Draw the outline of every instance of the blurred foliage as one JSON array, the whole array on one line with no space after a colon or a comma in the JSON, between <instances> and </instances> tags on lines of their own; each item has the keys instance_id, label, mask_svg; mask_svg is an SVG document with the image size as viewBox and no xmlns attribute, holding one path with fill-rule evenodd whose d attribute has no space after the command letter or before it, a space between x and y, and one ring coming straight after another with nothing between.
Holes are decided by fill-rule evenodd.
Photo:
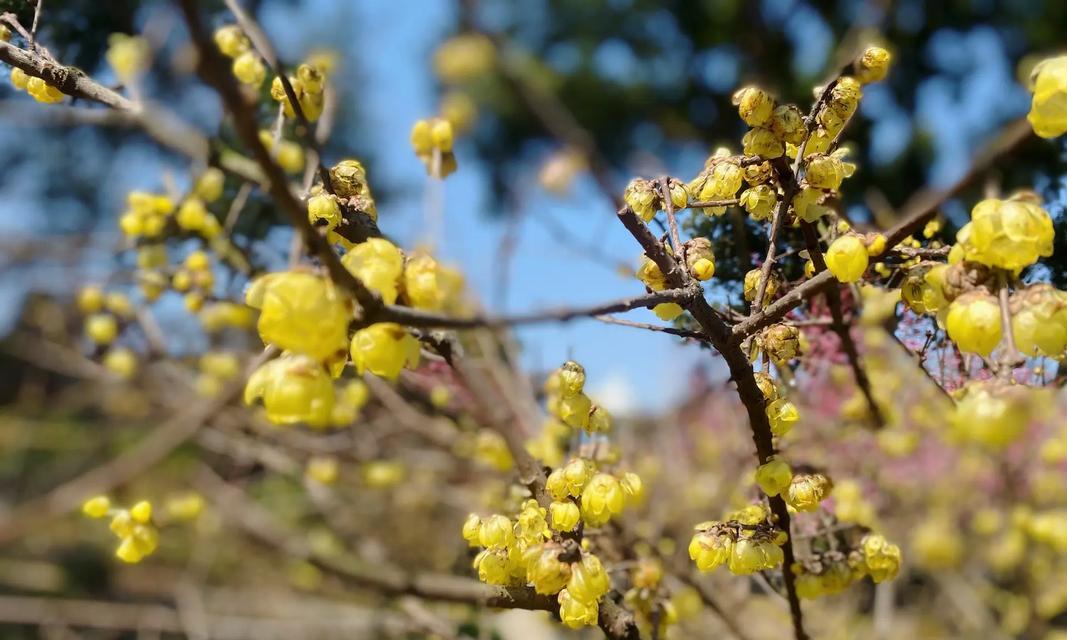
<instances>
[{"instance_id":1,"label":"blurred foliage","mask_svg":"<svg viewBox=\"0 0 1067 640\"><path fill-rule=\"evenodd\" d=\"M483 0L459 22L460 32L470 24L505 35L515 45L506 54L518 60L528 82L552 90L594 139L602 156L612 163L613 179L619 191L632 174L664 170L649 157L661 160L671 169L695 166L691 156L725 144L735 147L745 128L730 102L735 88L753 82L775 93L781 102L796 102L806 113L814 88L846 64L869 42L883 43L895 53L892 71L886 84L869 88L867 103L849 127L845 140L855 141L860 169L843 193L853 221L890 224L891 211L932 178L944 183L962 174L972 152L1007 122L1023 114L1027 98L1023 87L1012 82L1029 55L1055 52L1064 46L1061 25L1067 24L1067 4L1051 0L950 0L943 2L868 0L706 0L697 2L550 0L538 4ZM518 188L529 160L543 158L555 145L532 112L498 84L480 77L467 88L493 115L481 122L474 141L490 172L496 197ZM1034 140L996 168L1004 191L1033 185L1037 174L1049 184L1064 171L1059 145ZM1067 279L1067 263L1060 257L1049 266L1057 283ZM1056 188L1043 192L1054 215L1062 208ZM982 195L980 184L962 201L967 210ZM730 280L748 269L742 264L721 273ZM934 164L948 160L954 165L935 174ZM948 232L954 233L959 217L949 220Z\"/></svg>"}]
</instances>

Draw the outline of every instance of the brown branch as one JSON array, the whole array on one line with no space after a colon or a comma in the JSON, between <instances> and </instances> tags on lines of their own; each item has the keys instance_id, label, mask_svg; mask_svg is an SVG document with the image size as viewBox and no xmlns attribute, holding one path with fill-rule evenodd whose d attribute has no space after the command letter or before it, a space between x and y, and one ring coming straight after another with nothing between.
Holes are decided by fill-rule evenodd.
<instances>
[{"instance_id":1,"label":"brown branch","mask_svg":"<svg viewBox=\"0 0 1067 640\"><path fill-rule=\"evenodd\" d=\"M765 398L756 383L753 370L746 356L727 325L714 311L701 294L682 304L700 325L727 364L741 400L747 413L759 464L768 462L775 453L773 438L765 408ZM617 212L619 219L645 250L645 254L658 265L670 286L678 288L687 285L688 275L629 207L625 206ZM791 539L783 545L784 564L782 572L787 594L796 640L806 640L808 636L804 629L801 609L795 586L795 577L791 570L795 557ZM773 515L779 527L790 533L790 517L785 503L780 495L769 499Z\"/></svg>"},{"instance_id":2,"label":"brown branch","mask_svg":"<svg viewBox=\"0 0 1067 640\"><path fill-rule=\"evenodd\" d=\"M139 128L163 146L189 158L199 165L207 165L213 151L211 141L194 128L173 114L154 105L150 108L143 107L96 82L80 70L61 65L39 54L24 50L0 40L0 60L23 70L29 75L41 78L66 94L110 107L112 112L54 104L47 109L38 109L34 116L59 125L89 125ZM257 167L247 158L228 150L222 149L218 151L218 167L249 182L260 183L263 178ZM11 107L5 106L5 111L11 112Z\"/></svg>"},{"instance_id":3,"label":"brown branch","mask_svg":"<svg viewBox=\"0 0 1067 640\"><path fill-rule=\"evenodd\" d=\"M835 279L825 291L825 297L833 320L830 327L838 336L848 361L856 383L867 403L873 425L877 428L884 428L885 418L876 400L866 371L862 365L856 345L851 335L851 327L845 322L841 304L840 293L841 288ZM825 261L815 227L812 223L801 221L801 228L809 254L817 274L827 270Z\"/></svg>"},{"instance_id":4,"label":"brown branch","mask_svg":"<svg viewBox=\"0 0 1067 640\"><path fill-rule=\"evenodd\" d=\"M681 337L707 342L708 338L701 332L647 323L637 322L609 316L605 315L592 316L594 319L604 323L635 328L656 332L664 333Z\"/></svg>"},{"instance_id":5,"label":"brown branch","mask_svg":"<svg viewBox=\"0 0 1067 640\"><path fill-rule=\"evenodd\" d=\"M565 322L578 318L623 312L670 302L681 303L695 295L693 289L671 289L600 304L582 307L550 309L521 314L494 317L488 316L454 317L446 316L409 307L394 305L385 305L379 313L374 315L374 320L395 322L412 327L429 328L494 328L546 322Z\"/></svg>"},{"instance_id":6,"label":"brown branch","mask_svg":"<svg viewBox=\"0 0 1067 640\"><path fill-rule=\"evenodd\" d=\"M1012 151L1029 139L1033 133L1031 124L1024 117L1010 123L988 142L976 156L967 172L951 186L943 189L928 187L916 192L904 205L901 210L899 223L885 232L887 249L894 247L907 237L920 231L925 224L937 214L938 210L946 201L959 194L975 182L1002 156Z\"/></svg>"},{"instance_id":7,"label":"brown branch","mask_svg":"<svg viewBox=\"0 0 1067 640\"><path fill-rule=\"evenodd\" d=\"M5 514L0 523L0 544L18 538L52 518L73 511L86 499L97 493L106 492L148 470L193 436L199 428L240 394L246 377L259 365L276 354L275 348L267 348L247 369L245 378L230 384L216 398L196 404L166 421L135 446L121 455L54 488L45 494L21 504Z\"/></svg>"},{"instance_id":8,"label":"brown branch","mask_svg":"<svg viewBox=\"0 0 1067 640\"><path fill-rule=\"evenodd\" d=\"M344 267L334 250L310 223L304 206L290 188L284 172L272 157L259 138L259 128L253 105L249 103L236 84L225 61L216 49L199 16L197 5L193 0L179 0L193 43L199 53L198 70L201 76L220 96L226 109L231 115L239 137L252 154L265 175L267 191L289 218L292 225L300 233L306 247L321 260L331 280L354 297L366 314L372 315L384 306L379 296L370 290Z\"/></svg>"},{"instance_id":9,"label":"brown branch","mask_svg":"<svg viewBox=\"0 0 1067 640\"><path fill-rule=\"evenodd\" d=\"M317 160L317 170L326 192L334 193L329 172L322 162L323 155L320 143L314 132L313 127L306 116L283 66L270 41L257 23L243 8L238 0L224 0L225 5L234 15L240 27L248 37L259 54L266 61L280 81L295 115L303 130L306 145L315 153Z\"/></svg>"},{"instance_id":10,"label":"brown branch","mask_svg":"<svg viewBox=\"0 0 1067 640\"><path fill-rule=\"evenodd\" d=\"M517 608L535 610L554 610L558 605L553 597L539 595L530 587L506 588L489 585L470 579L451 575L407 572L378 560L372 564L365 564L352 557L319 554L302 537L286 530L271 513L254 502L239 488L223 480L209 468L204 466L196 479L201 491L217 502L220 513L258 543L310 563L349 584L364 589L369 589L387 596L414 596L436 601L466 603L495 608Z\"/></svg>"}]
</instances>

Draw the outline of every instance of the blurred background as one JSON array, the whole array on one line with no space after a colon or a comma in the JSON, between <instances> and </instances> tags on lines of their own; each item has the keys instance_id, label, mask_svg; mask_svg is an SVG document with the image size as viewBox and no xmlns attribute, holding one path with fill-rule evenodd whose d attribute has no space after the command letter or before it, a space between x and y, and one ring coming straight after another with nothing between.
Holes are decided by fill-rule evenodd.
<instances>
[{"instance_id":1,"label":"blurred background","mask_svg":"<svg viewBox=\"0 0 1067 640\"><path fill-rule=\"evenodd\" d=\"M317 49L337 52L339 109L326 152L328 162L355 156L364 162L377 197L381 229L403 247L426 246L462 270L481 305L496 313L605 301L640 292L632 273L641 252L615 218L613 202L633 175L693 177L716 146L737 147L745 129L729 100L736 87L753 82L806 109L814 90L868 43L884 44L895 56L889 80L864 88L864 100L846 135L860 169L843 190L848 216L861 225L888 227L907 198L923 186L946 187L964 175L976 150L1030 106L1025 80L1034 61L1067 48L1067 4L1058 0L677 0L479 0L246 0L285 60L296 61ZM137 131L68 125L3 83L0 98L0 336L15 329L42 294L67 301L86 281L133 286L114 275L133 268L115 224L128 191L188 184L187 160L168 154ZM691 475L666 479L661 494L724 502L747 467L730 454L750 446L735 420L736 406L717 398L727 374L707 352L664 335L586 321L518 329L516 336L525 369L541 375L571 357L588 370L590 395L637 426L622 440L634 450L662 424L686 428L660 452L719 462L712 475L695 462ZM147 0L46 0L39 35L59 60L81 67L105 85L116 83L102 56L110 33L145 33L157 54L144 88L148 100L165 104L207 132L230 136L213 93L189 75L188 35L170 3ZM0 403L16 409L0 411L0 512L85 467L86 451L98 459L120 449L138 432L133 428L104 443L85 431L85 397L53 394L69 387L27 364L17 336L0 352ZM79 544L83 529L56 532L63 544L29 538L0 559L0 590L97 594L110 588L149 593L187 584L211 561L201 558L171 575L157 571L114 584L104 536ZM1067 158L1062 141L1029 141L970 190L944 207L945 237L950 239L985 189L1033 188L1043 196L1058 228L1055 256L1029 276L1067 286ZM578 126L576 140L594 150L593 171L576 170L559 135L504 78L491 74L446 83L436 59L443 43L473 25L502 39L502 57L531 86L555 98ZM915 576L907 602L936 619L936 599L924 604L925 589L942 588L964 613L966 633L910 620L895 637L1051 637L1014 608L1011 583L993 581L992 591L961 586L963 571L940 582ZM889 528L902 536L952 497L951 490L930 503L910 494L964 463L953 454L918 456L878 474L866 462L883 454L870 437L848 442L840 470L901 492L877 505L907 513ZM464 480L467 469L441 471L432 455L406 490L368 496L345 520L349 531L361 531L388 506L430 510L454 528L477 492L437 495L438 472ZM443 182L430 181L407 141L413 122L442 111L443 100L474 115L456 146L459 170ZM751 221L726 218L721 222L720 266L712 293L721 302L740 304L740 277L758 262L759 230ZM253 195L237 232L264 265L284 266L291 232L266 199ZM180 297L167 293L155 307L169 353L177 357L201 352L207 341L183 311ZM463 549L417 559L426 541L411 532L370 539L363 551L446 568ZM286 517L300 513L298 487L267 477L255 493ZM684 508L651 530L685 539L688 524L719 515ZM819 637L860 638L867 628L826 614ZM848 393L831 387L820 397L829 429ZM746 615L782 622L771 597L747 606ZM0 0L0 9L32 22L32 7L22 0ZM296 585L318 587L313 571L296 565L288 575ZM1067 584L1064 566L1043 557L1051 584ZM301 624L340 613L316 600ZM806 444L829 460L837 450L815 435ZM935 542L964 520L938 519ZM243 555L233 554L221 571L246 571ZM553 637L544 625L507 637ZM34 630L0 628L2 637L33 637ZM996 625L1008 615L1026 618L1009 632ZM874 593L862 593L856 610L873 611ZM965 459L979 478L994 464ZM217 26L226 20L221 3L203 2L204 11L218 10ZM910 360L885 354L886 369ZM1008 597L1004 611L981 602ZM662 473L650 456L643 473ZM650 312L638 311L634 320L656 321ZM297 624L289 637L313 634ZM710 444L700 425L714 423ZM824 370L815 381L839 380ZM375 637L360 626L352 637ZM323 626L320 636L346 632ZM733 586L728 601L746 595Z\"/></svg>"}]
</instances>

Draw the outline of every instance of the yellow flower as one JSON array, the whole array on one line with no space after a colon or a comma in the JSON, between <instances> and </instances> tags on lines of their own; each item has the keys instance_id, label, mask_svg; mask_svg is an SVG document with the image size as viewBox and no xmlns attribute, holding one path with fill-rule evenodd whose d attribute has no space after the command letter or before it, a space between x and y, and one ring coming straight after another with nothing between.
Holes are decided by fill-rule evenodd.
<instances>
[{"instance_id":1,"label":"yellow flower","mask_svg":"<svg viewBox=\"0 0 1067 640\"><path fill-rule=\"evenodd\" d=\"M118 331L118 323L113 315L105 313L97 313L90 316L86 319L85 327L86 333L93 342L100 345L106 345L111 343L117 337Z\"/></svg>"},{"instance_id":2,"label":"yellow flower","mask_svg":"<svg viewBox=\"0 0 1067 640\"><path fill-rule=\"evenodd\" d=\"M232 66L232 71L234 75L241 83L257 89L261 86L266 77L266 68L259 55L252 51L245 51L237 56L234 60Z\"/></svg>"},{"instance_id":3,"label":"yellow flower","mask_svg":"<svg viewBox=\"0 0 1067 640\"><path fill-rule=\"evenodd\" d=\"M782 142L771 129L763 127L755 127L747 132L742 139L743 150L745 154L758 156L769 159L774 159L782 156L785 152L785 148Z\"/></svg>"},{"instance_id":4,"label":"yellow flower","mask_svg":"<svg viewBox=\"0 0 1067 640\"><path fill-rule=\"evenodd\" d=\"M821 190L813 187L807 186L802 189L794 197L792 203L797 217L807 222L816 222L829 211L830 208L820 203L824 195Z\"/></svg>"},{"instance_id":5,"label":"yellow flower","mask_svg":"<svg viewBox=\"0 0 1067 640\"><path fill-rule=\"evenodd\" d=\"M713 155L707 162L704 170L691 182L687 186L691 196L700 201L714 201L734 198L744 181L744 172L736 162ZM726 210L726 206L720 207L707 207L702 210L705 215L722 215Z\"/></svg>"},{"instance_id":6,"label":"yellow flower","mask_svg":"<svg viewBox=\"0 0 1067 640\"><path fill-rule=\"evenodd\" d=\"M347 269L366 286L380 295L385 303L392 304L397 300L401 277L404 271L404 256L398 248L387 240L380 238L371 238L355 246L342 257L342 262Z\"/></svg>"},{"instance_id":7,"label":"yellow flower","mask_svg":"<svg viewBox=\"0 0 1067 640\"><path fill-rule=\"evenodd\" d=\"M828 477L819 473L794 475L785 495L787 503L798 511L815 511L818 507L820 502L829 495L833 485Z\"/></svg>"},{"instance_id":8,"label":"yellow flower","mask_svg":"<svg viewBox=\"0 0 1067 640\"><path fill-rule=\"evenodd\" d=\"M950 338L955 342L961 351L975 353L988 357L1000 341L1002 336L1002 317L1000 307L994 297L981 291L974 291L961 296L950 304L945 321L945 325Z\"/></svg>"},{"instance_id":9,"label":"yellow flower","mask_svg":"<svg viewBox=\"0 0 1067 640\"><path fill-rule=\"evenodd\" d=\"M892 579L898 574L901 561L901 553L899 547L888 542L881 534L869 533L862 539L861 546L865 572L877 583Z\"/></svg>"},{"instance_id":10,"label":"yellow flower","mask_svg":"<svg viewBox=\"0 0 1067 640\"><path fill-rule=\"evenodd\" d=\"M249 377L244 390L244 402L250 405L258 399L262 399L268 419L273 423L286 425L304 421L311 425L323 425L328 423L334 401L334 389L329 376L318 363L304 356L292 354L283 356L263 364Z\"/></svg>"},{"instance_id":11,"label":"yellow flower","mask_svg":"<svg viewBox=\"0 0 1067 640\"><path fill-rule=\"evenodd\" d=\"M115 72L117 77L124 82L128 83L136 79L147 67L150 54L150 48L145 38L118 33L109 35L109 47L105 55L108 62Z\"/></svg>"},{"instance_id":12,"label":"yellow flower","mask_svg":"<svg viewBox=\"0 0 1067 640\"><path fill-rule=\"evenodd\" d=\"M715 270L715 257L711 241L707 238L699 237L690 240L686 243L684 253L687 267L694 278L704 282L714 276Z\"/></svg>"},{"instance_id":13,"label":"yellow flower","mask_svg":"<svg viewBox=\"0 0 1067 640\"><path fill-rule=\"evenodd\" d=\"M770 94L756 87L750 86L739 89L733 96L732 101L738 108L739 114L746 124L753 127L766 125L771 120L775 107L775 100Z\"/></svg>"},{"instance_id":14,"label":"yellow flower","mask_svg":"<svg viewBox=\"0 0 1067 640\"><path fill-rule=\"evenodd\" d=\"M825 255L825 260L828 270L841 282L855 282L861 279L869 263L869 256L868 251L862 240L857 236L851 234L841 236L834 240L829 247Z\"/></svg>"},{"instance_id":15,"label":"yellow flower","mask_svg":"<svg viewBox=\"0 0 1067 640\"><path fill-rule=\"evenodd\" d=\"M780 547L773 542L747 538L740 538L733 545L732 551L728 560L728 567L731 573L738 575L749 575L763 570L776 568L783 563L783 553Z\"/></svg>"},{"instance_id":16,"label":"yellow flower","mask_svg":"<svg viewBox=\"0 0 1067 640\"><path fill-rule=\"evenodd\" d=\"M774 188L766 184L758 184L742 192L739 198L740 203L755 221L768 221L772 219L773 210L777 204L778 195Z\"/></svg>"},{"instance_id":17,"label":"yellow flower","mask_svg":"<svg viewBox=\"0 0 1067 640\"><path fill-rule=\"evenodd\" d=\"M480 537L481 519L476 513L469 514L462 527L462 538L467 541L470 547L475 547L480 546Z\"/></svg>"},{"instance_id":18,"label":"yellow flower","mask_svg":"<svg viewBox=\"0 0 1067 640\"><path fill-rule=\"evenodd\" d=\"M308 479L322 485L331 485L335 483L339 474L339 466L338 459L334 456L313 456L308 460L305 474Z\"/></svg>"},{"instance_id":19,"label":"yellow flower","mask_svg":"<svg viewBox=\"0 0 1067 640\"><path fill-rule=\"evenodd\" d=\"M555 501L551 503L549 511L551 518L552 528L559 532L567 532L572 531L579 521L581 517L580 510L577 504L569 500Z\"/></svg>"},{"instance_id":20,"label":"yellow flower","mask_svg":"<svg viewBox=\"0 0 1067 640\"><path fill-rule=\"evenodd\" d=\"M573 564L570 578L567 584L567 591L572 598L583 603L594 603L610 589L610 581L606 570L597 556L587 552L583 552L580 561Z\"/></svg>"},{"instance_id":21,"label":"yellow flower","mask_svg":"<svg viewBox=\"0 0 1067 640\"><path fill-rule=\"evenodd\" d=\"M753 302L759 294L759 284L762 277L762 268L756 268L749 271L745 274L743 285L743 296L746 301ZM769 274L764 285L764 295L762 303L764 305L768 304L774 297L778 289L779 283L779 279L772 270Z\"/></svg>"},{"instance_id":22,"label":"yellow flower","mask_svg":"<svg viewBox=\"0 0 1067 640\"><path fill-rule=\"evenodd\" d=\"M227 25L218 29L214 34L214 39L217 46L222 53L230 58L235 57L246 51L250 48L250 43L248 39L237 25Z\"/></svg>"},{"instance_id":23,"label":"yellow flower","mask_svg":"<svg viewBox=\"0 0 1067 640\"><path fill-rule=\"evenodd\" d=\"M47 83L42 79L37 77L29 77L26 83L26 91L36 100L42 103L49 104L61 102L65 95L57 88Z\"/></svg>"},{"instance_id":24,"label":"yellow flower","mask_svg":"<svg viewBox=\"0 0 1067 640\"><path fill-rule=\"evenodd\" d=\"M798 146L803 140L807 131L804 121L804 117L796 105L781 105L774 110L770 126L775 135L787 143Z\"/></svg>"},{"instance_id":25,"label":"yellow flower","mask_svg":"<svg viewBox=\"0 0 1067 640\"><path fill-rule=\"evenodd\" d=\"M698 569L703 572L710 571L727 562L733 554L733 542L730 538L707 531L699 531L691 539L688 549L690 557L695 563Z\"/></svg>"},{"instance_id":26,"label":"yellow flower","mask_svg":"<svg viewBox=\"0 0 1067 640\"><path fill-rule=\"evenodd\" d=\"M1012 315L1012 331L1016 346L1020 352L1026 356L1042 355L1048 357L1059 358L1067 347L1067 295L1047 284L1036 284L1016 293L1011 299Z\"/></svg>"},{"instance_id":27,"label":"yellow flower","mask_svg":"<svg viewBox=\"0 0 1067 640\"><path fill-rule=\"evenodd\" d=\"M876 46L867 47L854 66L857 80L864 84L882 81L887 75L891 61L891 55L886 49Z\"/></svg>"},{"instance_id":28,"label":"yellow flower","mask_svg":"<svg viewBox=\"0 0 1067 640\"><path fill-rule=\"evenodd\" d=\"M773 459L758 467L755 473L755 481L768 496L776 496L789 487L792 479L792 471L790 467L786 462L777 459Z\"/></svg>"},{"instance_id":29,"label":"yellow flower","mask_svg":"<svg viewBox=\"0 0 1067 640\"><path fill-rule=\"evenodd\" d=\"M581 506L582 516L587 525L593 527L602 526L608 522L612 516L620 514L626 503L626 495L620 483L614 476L604 473L598 473L590 479L581 492Z\"/></svg>"},{"instance_id":30,"label":"yellow flower","mask_svg":"<svg viewBox=\"0 0 1067 640\"><path fill-rule=\"evenodd\" d=\"M1033 97L1030 111L1027 116L1036 134L1044 138L1055 138L1067 132L1067 55L1043 60L1034 69L1031 76L1033 87Z\"/></svg>"},{"instance_id":31,"label":"yellow flower","mask_svg":"<svg viewBox=\"0 0 1067 640\"><path fill-rule=\"evenodd\" d=\"M114 347L107 352L103 358L103 365L112 373L124 380L129 380L137 372L138 362L136 356L129 348L123 347Z\"/></svg>"},{"instance_id":32,"label":"yellow flower","mask_svg":"<svg viewBox=\"0 0 1067 640\"><path fill-rule=\"evenodd\" d=\"M1023 387L1002 386L993 382L971 382L964 388L955 408L949 417L949 424L954 435L962 440L974 442L992 449L1000 449L1019 439L1026 430L1032 417L1045 399L1038 389Z\"/></svg>"},{"instance_id":33,"label":"yellow flower","mask_svg":"<svg viewBox=\"0 0 1067 640\"><path fill-rule=\"evenodd\" d=\"M138 502L130 508L129 512L132 519L136 522L142 524L147 524L151 521L152 515L152 506L150 502L143 500Z\"/></svg>"},{"instance_id":34,"label":"yellow flower","mask_svg":"<svg viewBox=\"0 0 1067 640\"><path fill-rule=\"evenodd\" d=\"M494 45L485 35L469 33L456 36L442 43L435 52L433 58L434 70L442 82L449 84L461 83L478 77L491 71L495 63L496 54Z\"/></svg>"},{"instance_id":35,"label":"yellow flower","mask_svg":"<svg viewBox=\"0 0 1067 640\"><path fill-rule=\"evenodd\" d=\"M758 337L758 345L775 363L786 362L795 358L800 354L800 332L796 327L780 323L771 326L764 330Z\"/></svg>"},{"instance_id":36,"label":"yellow flower","mask_svg":"<svg viewBox=\"0 0 1067 640\"><path fill-rule=\"evenodd\" d=\"M659 196L658 191L650 181L642 178L635 178L625 187L623 198L625 203L646 223L651 221L658 210Z\"/></svg>"},{"instance_id":37,"label":"yellow flower","mask_svg":"<svg viewBox=\"0 0 1067 640\"><path fill-rule=\"evenodd\" d=\"M561 545L554 543L541 543L529 547L524 554L524 559L527 564L527 580L534 588L537 593L547 595L556 594L566 587L572 575L572 569L570 564L559 560L559 556L563 549Z\"/></svg>"},{"instance_id":38,"label":"yellow flower","mask_svg":"<svg viewBox=\"0 0 1067 640\"><path fill-rule=\"evenodd\" d=\"M86 516L97 519L106 517L110 509L111 505L109 498L103 495L97 495L85 501L82 506L82 511Z\"/></svg>"},{"instance_id":39,"label":"yellow flower","mask_svg":"<svg viewBox=\"0 0 1067 640\"><path fill-rule=\"evenodd\" d=\"M403 277L405 293L408 303L416 308L434 311L441 310L458 293L452 285L456 283L445 276L437 261L428 254L420 254L410 258L403 267Z\"/></svg>"},{"instance_id":40,"label":"yellow flower","mask_svg":"<svg viewBox=\"0 0 1067 640\"><path fill-rule=\"evenodd\" d=\"M825 190L835 190L839 189L846 174L844 164L837 155L827 155L819 153L807 156L806 160L805 179L810 186Z\"/></svg>"},{"instance_id":41,"label":"yellow flower","mask_svg":"<svg viewBox=\"0 0 1067 640\"><path fill-rule=\"evenodd\" d=\"M561 397L558 406L558 416L564 423L573 428L580 429L585 429L589 426L590 412L592 408L592 401L583 393L577 393Z\"/></svg>"},{"instance_id":42,"label":"yellow flower","mask_svg":"<svg viewBox=\"0 0 1067 640\"><path fill-rule=\"evenodd\" d=\"M169 497L165 504L165 510L172 520L185 521L196 519L202 513L204 506L204 499L200 494L193 492L183 492Z\"/></svg>"},{"instance_id":43,"label":"yellow flower","mask_svg":"<svg viewBox=\"0 0 1067 640\"><path fill-rule=\"evenodd\" d=\"M573 629L578 629L584 626L596 626L599 614L598 601L583 602L571 596L566 588L559 593L558 599L560 604L560 618L564 625Z\"/></svg>"},{"instance_id":44,"label":"yellow flower","mask_svg":"<svg viewBox=\"0 0 1067 640\"><path fill-rule=\"evenodd\" d=\"M344 349L350 317L349 305L327 280L315 275L297 272L281 272L264 275L252 283L246 294L246 303L261 310L257 328L263 341L274 344L282 349L305 354L322 362Z\"/></svg>"},{"instance_id":45,"label":"yellow flower","mask_svg":"<svg viewBox=\"0 0 1067 640\"><path fill-rule=\"evenodd\" d=\"M662 320L669 322L672 321L684 313L684 309L676 303L662 303L654 306L652 310L655 315Z\"/></svg>"},{"instance_id":46,"label":"yellow flower","mask_svg":"<svg viewBox=\"0 0 1067 640\"><path fill-rule=\"evenodd\" d=\"M420 359L420 348L418 340L399 325L392 323L376 323L354 333L351 342L351 354L353 363L361 375L365 371L390 380L396 380L403 368L413 369L417 367Z\"/></svg>"},{"instance_id":47,"label":"yellow flower","mask_svg":"<svg viewBox=\"0 0 1067 640\"><path fill-rule=\"evenodd\" d=\"M182 230L196 232L203 228L208 217L210 215L200 198L192 197L185 200L179 208L175 218L176 222Z\"/></svg>"},{"instance_id":48,"label":"yellow flower","mask_svg":"<svg viewBox=\"0 0 1067 640\"><path fill-rule=\"evenodd\" d=\"M10 79L14 88L18 90L26 90L30 76L27 75L21 68L13 67L10 74Z\"/></svg>"},{"instance_id":49,"label":"yellow flower","mask_svg":"<svg viewBox=\"0 0 1067 640\"><path fill-rule=\"evenodd\" d=\"M194 195L205 202L213 202L217 200L222 196L225 184L225 176L220 169L213 167L209 167L199 177L195 183L193 191Z\"/></svg>"},{"instance_id":50,"label":"yellow flower","mask_svg":"<svg viewBox=\"0 0 1067 640\"><path fill-rule=\"evenodd\" d=\"M1038 258L1051 256L1054 233L1052 221L1048 213L1037 204L1023 199L998 200L989 199L980 202L973 208L970 222L960 229L957 235L957 241L962 248L966 260L1013 271L1017 271L1036 262Z\"/></svg>"},{"instance_id":51,"label":"yellow flower","mask_svg":"<svg viewBox=\"0 0 1067 640\"><path fill-rule=\"evenodd\" d=\"M482 522L479 528L479 544L484 547L492 549L511 546L514 542L513 524L509 518L500 514L496 514L489 517Z\"/></svg>"}]
</instances>

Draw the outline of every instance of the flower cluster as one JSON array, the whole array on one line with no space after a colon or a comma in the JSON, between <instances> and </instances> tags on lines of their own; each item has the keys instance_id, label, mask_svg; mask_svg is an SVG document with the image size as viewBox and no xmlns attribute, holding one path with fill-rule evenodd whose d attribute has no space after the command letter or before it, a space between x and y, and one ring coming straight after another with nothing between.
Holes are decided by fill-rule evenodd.
<instances>
[{"instance_id":1,"label":"flower cluster","mask_svg":"<svg viewBox=\"0 0 1067 640\"><path fill-rule=\"evenodd\" d=\"M609 576L599 558L591 552L584 550L572 539L553 540L546 518L546 511L534 500L527 500L514 519L498 514L483 518L471 513L463 526L463 538L473 547L483 547L474 560L473 565L482 581L491 584L510 586L529 584L540 594L558 596L560 619L569 627L576 628L597 623L599 601L611 588Z\"/></svg>"},{"instance_id":2,"label":"flower cluster","mask_svg":"<svg viewBox=\"0 0 1067 640\"><path fill-rule=\"evenodd\" d=\"M544 387L548 412L564 424L573 429L581 429L590 434L610 432L612 424L611 415L605 408L594 403L584 392L586 376L584 367L576 362L568 361L547 377Z\"/></svg>"},{"instance_id":3,"label":"flower cluster","mask_svg":"<svg viewBox=\"0 0 1067 640\"><path fill-rule=\"evenodd\" d=\"M116 557L126 563L135 564L151 554L157 549L159 540L159 531L153 520L153 511L151 503L145 500L138 502L128 509L113 507L109 498L101 495L89 499L82 506L83 513L90 518L102 519L111 516L109 529L121 541L115 552Z\"/></svg>"},{"instance_id":4,"label":"flower cluster","mask_svg":"<svg viewBox=\"0 0 1067 640\"><path fill-rule=\"evenodd\" d=\"M730 572L736 575L749 575L756 572L778 568L782 565L784 558L781 546L788 540L788 534L771 523L769 513L762 505L751 505L740 510L727 514L722 521L708 521L695 526L696 533L692 538L688 546L689 555L700 571L710 571L721 565L726 565Z\"/></svg>"}]
</instances>

